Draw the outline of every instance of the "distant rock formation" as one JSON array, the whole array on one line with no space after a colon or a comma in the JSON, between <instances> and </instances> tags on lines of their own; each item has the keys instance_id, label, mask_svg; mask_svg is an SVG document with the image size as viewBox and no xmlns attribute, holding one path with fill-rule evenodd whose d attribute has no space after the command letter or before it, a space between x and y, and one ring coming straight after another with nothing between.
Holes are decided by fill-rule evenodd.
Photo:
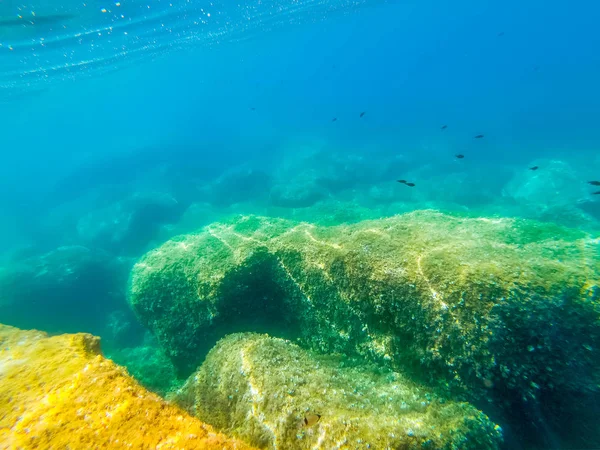
<instances>
[{"instance_id":1,"label":"distant rock formation","mask_svg":"<svg viewBox=\"0 0 600 450\"><path fill-rule=\"evenodd\" d=\"M109 314L118 309L126 309L125 295L127 275L130 264L126 261L118 260L104 251L77 245L59 247L43 254L25 255L6 262L0 269L0 320L4 323L23 328L40 328L50 332L72 332L83 331L95 333L101 333L106 325Z\"/></svg>"}]
</instances>

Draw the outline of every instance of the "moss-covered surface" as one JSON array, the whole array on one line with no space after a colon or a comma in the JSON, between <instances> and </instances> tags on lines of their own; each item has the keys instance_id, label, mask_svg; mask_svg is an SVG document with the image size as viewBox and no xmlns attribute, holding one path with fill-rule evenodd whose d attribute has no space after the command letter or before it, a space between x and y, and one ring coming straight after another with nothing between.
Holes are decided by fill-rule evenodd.
<instances>
[{"instance_id":1,"label":"moss-covered surface","mask_svg":"<svg viewBox=\"0 0 600 450\"><path fill-rule=\"evenodd\" d=\"M186 449L251 450L246 444L215 432L212 428L139 386L124 370L100 354L98 338L88 334L61 335L50 337L39 331L24 331L0 324L0 449L66 449L79 450L102 449Z\"/></svg>"},{"instance_id":2,"label":"moss-covered surface","mask_svg":"<svg viewBox=\"0 0 600 450\"><path fill-rule=\"evenodd\" d=\"M418 380L477 402L503 402L498 409L513 419L543 398L546 421L553 424L553 412L575 407L569 401L578 396L596 396L600 382L600 260L597 239L582 232L527 220L456 217L426 210L389 218L336 227L325 227L246 215L228 223L210 225L198 234L178 237L144 256L132 269L130 301L142 322L151 328L181 373L190 373L219 338L233 331L259 331L294 339L303 346L322 352L358 355L395 369L411 372Z\"/></svg>"},{"instance_id":3,"label":"moss-covered surface","mask_svg":"<svg viewBox=\"0 0 600 450\"><path fill-rule=\"evenodd\" d=\"M376 449L497 449L502 438L501 429L471 405L441 399L397 373L358 366L353 367L343 358L315 356L286 340L250 333L229 335L217 344L201 367L173 397L178 404L201 419L260 448L305 449L321 448ZM304 418L316 413L322 417L315 423L305 424Z\"/></svg>"}]
</instances>

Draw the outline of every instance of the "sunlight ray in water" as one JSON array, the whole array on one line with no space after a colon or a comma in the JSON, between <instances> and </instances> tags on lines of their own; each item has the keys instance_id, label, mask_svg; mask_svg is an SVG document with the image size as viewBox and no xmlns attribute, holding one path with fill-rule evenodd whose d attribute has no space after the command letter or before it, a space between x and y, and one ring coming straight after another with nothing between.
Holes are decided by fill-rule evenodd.
<instances>
[{"instance_id":1,"label":"sunlight ray in water","mask_svg":"<svg viewBox=\"0 0 600 450\"><path fill-rule=\"evenodd\" d=\"M32 89L55 78L71 78L83 73L94 72L104 67L131 63L138 58L150 58L164 52L173 51L183 46L212 44L226 41L251 39L254 34L262 34L274 28L325 19L332 14L351 11L366 4L372 5L378 2L371 0L279 0L271 2L240 2L216 1L212 2L183 0L163 1L150 5L140 0L106 3L107 6L94 8L91 3L64 5L60 8L53 8L46 5L11 8L17 12L0 23L0 56L3 62L0 72L0 90L15 88L27 90ZM35 10L50 11L36 14Z\"/></svg>"}]
</instances>

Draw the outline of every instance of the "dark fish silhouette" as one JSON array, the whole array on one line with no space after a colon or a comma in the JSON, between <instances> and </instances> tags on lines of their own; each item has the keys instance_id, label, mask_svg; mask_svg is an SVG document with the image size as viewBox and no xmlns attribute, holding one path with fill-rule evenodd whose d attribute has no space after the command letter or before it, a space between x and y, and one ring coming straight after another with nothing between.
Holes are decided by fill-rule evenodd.
<instances>
[{"instance_id":1,"label":"dark fish silhouette","mask_svg":"<svg viewBox=\"0 0 600 450\"><path fill-rule=\"evenodd\" d=\"M257 109L254 107L250 107L251 112L252 111L255 111Z\"/></svg>"},{"instance_id":2,"label":"dark fish silhouette","mask_svg":"<svg viewBox=\"0 0 600 450\"><path fill-rule=\"evenodd\" d=\"M458 159L463 159L464 157L464 155L460 154L458 154L454 156Z\"/></svg>"},{"instance_id":3,"label":"dark fish silhouette","mask_svg":"<svg viewBox=\"0 0 600 450\"><path fill-rule=\"evenodd\" d=\"M497 36L499 37L504 36L505 33L503 32L499 32Z\"/></svg>"},{"instance_id":4,"label":"dark fish silhouette","mask_svg":"<svg viewBox=\"0 0 600 450\"><path fill-rule=\"evenodd\" d=\"M443 125L441 128L441 130L444 130L448 128L448 126L447 125Z\"/></svg>"},{"instance_id":5,"label":"dark fish silhouette","mask_svg":"<svg viewBox=\"0 0 600 450\"><path fill-rule=\"evenodd\" d=\"M407 184L407 181L405 180L398 180L396 181L403 184Z\"/></svg>"},{"instance_id":6,"label":"dark fish silhouette","mask_svg":"<svg viewBox=\"0 0 600 450\"><path fill-rule=\"evenodd\" d=\"M482 134L480 134L473 137L476 139L480 139L484 137L484 135Z\"/></svg>"},{"instance_id":7,"label":"dark fish silhouette","mask_svg":"<svg viewBox=\"0 0 600 450\"><path fill-rule=\"evenodd\" d=\"M361 112L360 114L360 118L362 118L365 114L367 112Z\"/></svg>"},{"instance_id":8,"label":"dark fish silhouette","mask_svg":"<svg viewBox=\"0 0 600 450\"><path fill-rule=\"evenodd\" d=\"M322 415L311 413L309 413L304 416L303 424L308 427L315 425L320 419Z\"/></svg>"},{"instance_id":9,"label":"dark fish silhouette","mask_svg":"<svg viewBox=\"0 0 600 450\"><path fill-rule=\"evenodd\" d=\"M595 186L600 186L600 181L588 181L589 184Z\"/></svg>"},{"instance_id":10,"label":"dark fish silhouette","mask_svg":"<svg viewBox=\"0 0 600 450\"><path fill-rule=\"evenodd\" d=\"M51 25L69 20L75 18L75 15L67 14L41 15L32 15L22 16L21 15L8 18L0 18L0 27L16 27L23 26L46 25Z\"/></svg>"},{"instance_id":11,"label":"dark fish silhouette","mask_svg":"<svg viewBox=\"0 0 600 450\"><path fill-rule=\"evenodd\" d=\"M532 166L534 167L530 167L529 170L535 171L536 170L540 167L536 166Z\"/></svg>"},{"instance_id":12,"label":"dark fish silhouette","mask_svg":"<svg viewBox=\"0 0 600 450\"><path fill-rule=\"evenodd\" d=\"M332 121L333 122L337 121L337 118L333 118Z\"/></svg>"},{"instance_id":13,"label":"dark fish silhouette","mask_svg":"<svg viewBox=\"0 0 600 450\"><path fill-rule=\"evenodd\" d=\"M600 195L600 191L595 191L597 192L593 192L592 195Z\"/></svg>"},{"instance_id":14,"label":"dark fish silhouette","mask_svg":"<svg viewBox=\"0 0 600 450\"><path fill-rule=\"evenodd\" d=\"M409 182L405 183L405 184L410 187L414 187L415 185L415 183L412 183Z\"/></svg>"}]
</instances>

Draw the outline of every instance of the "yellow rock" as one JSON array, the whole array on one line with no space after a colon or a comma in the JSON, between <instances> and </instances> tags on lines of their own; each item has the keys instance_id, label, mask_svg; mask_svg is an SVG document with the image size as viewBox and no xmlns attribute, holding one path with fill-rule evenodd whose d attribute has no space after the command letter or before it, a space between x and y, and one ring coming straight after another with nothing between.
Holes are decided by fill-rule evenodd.
<instances>
[{"instance_id":1,"label":"yellow rock","mask_svg":"<svg viewBox=\"0 0 600 450\"><path fill-rule=\"evenodd\" d=\"M0 324L0 449L146 449L251 449L248 445L216 432L210 427L141 387L127 374L126 370L100 355L99 338L86 334L68 334L51 337L40 331L24 331Z\"/></svg>"}]
</instances>

